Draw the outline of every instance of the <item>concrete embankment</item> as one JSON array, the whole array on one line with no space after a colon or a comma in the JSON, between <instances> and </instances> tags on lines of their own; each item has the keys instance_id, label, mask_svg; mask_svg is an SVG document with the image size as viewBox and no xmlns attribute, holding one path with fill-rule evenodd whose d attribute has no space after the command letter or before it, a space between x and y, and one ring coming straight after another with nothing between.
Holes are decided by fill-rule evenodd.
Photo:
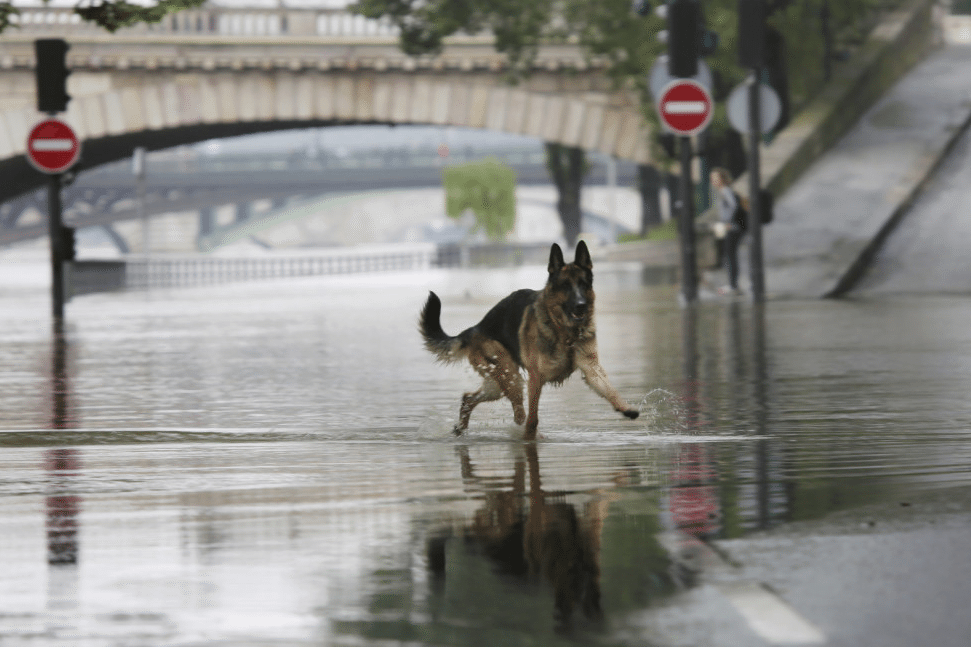
<instances>
[{"instance_id":1,"label":"concrete embankment","mask_svg":"<svg viewBox=\"0 0 971 647\"><path fill-rule=\"evenodd\" d=\"M971 116L971 46L946 45L920 64L872 107L847 135L800 177L776 204L776 222L766 229L765 248L770 293L780 296L827 297L844 295L861 277L884 240L891 233L969 123Z\"/></svg>"}]
</instances>

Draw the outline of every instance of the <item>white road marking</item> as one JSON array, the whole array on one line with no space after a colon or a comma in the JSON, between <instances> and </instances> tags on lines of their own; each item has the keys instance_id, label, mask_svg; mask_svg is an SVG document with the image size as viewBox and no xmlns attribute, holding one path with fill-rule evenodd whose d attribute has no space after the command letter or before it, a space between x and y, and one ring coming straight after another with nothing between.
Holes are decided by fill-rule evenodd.
<instances>
[{"instance_id":1,"label":"white road marking","mask_svg":"<svg viewBox=\"0 0 971 647\"><path fill-rule=\"evenodd\" d=\"M758 635L772 644L823 644L826 639L822 631L800 615L789 605L762 585L749 582L719 586L722 592Z\"/></svg>"},{"instance_id":2,"label":"white road marking","mask_svg":"<svg viewBox=\"0 0 971 647\"><path fill-rule=\"evenodd\" d=\"M56 139L52 138L50 139L36 139L31 142L31 146L34 151L69 151L73 149L74 145L74 140L62 138Z\"/></svg>"},{"instance_id":3,"label":"white road marking","mask_svg":"<svg viewBox=\"0 0 971 647\"><path fill-rule=\"evenodd\" d=\"M703 101L668 101L663 106L664 112L668 114L704 114L707 110L707 104Z\"/></svg>"}]
</instances>

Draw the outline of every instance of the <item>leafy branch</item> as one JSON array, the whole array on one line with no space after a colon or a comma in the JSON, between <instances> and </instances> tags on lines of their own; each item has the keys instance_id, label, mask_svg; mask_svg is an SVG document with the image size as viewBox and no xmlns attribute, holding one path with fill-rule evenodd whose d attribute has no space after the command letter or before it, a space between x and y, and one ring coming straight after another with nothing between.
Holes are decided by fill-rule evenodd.
<instances>
[{"instance_id":1,"label":"leafy branch","mask_svg":"<svg viewBox=\"0 0 971 647\"><path fill-rule=\"evenodd\" d=\"M158 0L154 6L144 6L130 3L124 0L102 0L98 2L92 2L74 7L74 13L80 16L84 21L93 23L113 33L122 28L142 23L159 23L167 14L202 6L206 0ZM17 23L13 22L12 16L21 14L19 10L12 5L12 0L0 0L0 33L11 27L18 27Z\"/></svg>"}]
</instances>

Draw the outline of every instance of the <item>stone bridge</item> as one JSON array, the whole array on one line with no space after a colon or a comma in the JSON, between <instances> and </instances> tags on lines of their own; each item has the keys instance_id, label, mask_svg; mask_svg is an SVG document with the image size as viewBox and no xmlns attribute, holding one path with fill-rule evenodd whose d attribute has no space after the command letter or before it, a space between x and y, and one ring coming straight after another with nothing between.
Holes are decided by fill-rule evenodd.
<instances>
[{"instance_id":1,"label":"stone bridge","mask_svg":"<svg viewBox=\"0 0 971 647\"><path fill-rule=\"evenodd\" d=\"M63 116L84 140L80 170L130 156L135 146L157 149L219 137L282 129L366 123L453 125L521 134L643 163L650 162L646 128L636 94L614 90L602 70L602 61L588 59L578 47L568 44L543 46L527 79L511 86L503 57L493 51L491 36L465 36L451 40L440 55L414 58L402 54L393 27L339 10L213 8L182 12L155 26L142 25L110 34L78 22L68 8L23 8L19 29L8 30L0 41L0 175L0 202L40 186L44 179L25 162L26 132L43 116L35 110L33 40L61 36L70 43L69 111Z\"/></svg>"}]
</instances>

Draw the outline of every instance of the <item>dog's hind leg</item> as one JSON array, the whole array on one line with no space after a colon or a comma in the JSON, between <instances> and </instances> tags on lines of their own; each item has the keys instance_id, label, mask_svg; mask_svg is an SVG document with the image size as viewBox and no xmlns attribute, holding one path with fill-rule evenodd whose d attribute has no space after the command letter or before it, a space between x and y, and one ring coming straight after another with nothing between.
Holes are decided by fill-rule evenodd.
<instances>
[{"instance_id":1,"label":"dog's hind leg","mask_svg":"<svg viewBox=\"0 0 971 647\"><path fill-rule=\"evenodd\" d=\"M470 417L473 410L476 406L482 402L498 400L503 394L502 390L497 382L490 377L486 377L483 382L482 387L477 391L464 394L460 410L459 422L453 427L453 432L456 436L460 435L467 429Z\"/></svg>"},{"instance_id":2,"label":"dog's hind leg","mask_svg":"<svg viewBox=\"0 0 971 647\"><path fill-rule=\"evenodd\" d=\"M524 381L519 373L518 368L513 365L511 371L503 374L498 380L504 394L511 402L514 415L514 421L516 425L522 425L526 419L526 413L523 403L523 397Z\"/></svg>"},{"instance_id":3,"label":"dog's hind leg","mask_svg":"<svg viewBox=\"0 0 971 647\"><path fill-rule=\"evenodd\" d=\"M498 383L503 395L509 399L512 405L515 424L522 425L527 417L523 404L523 397L524 381L517 365L508 351L499 342L492 342L485 348L489 353L487 362L479 371L484 377L493 379Z\"/></svg>"}]
</instances>

